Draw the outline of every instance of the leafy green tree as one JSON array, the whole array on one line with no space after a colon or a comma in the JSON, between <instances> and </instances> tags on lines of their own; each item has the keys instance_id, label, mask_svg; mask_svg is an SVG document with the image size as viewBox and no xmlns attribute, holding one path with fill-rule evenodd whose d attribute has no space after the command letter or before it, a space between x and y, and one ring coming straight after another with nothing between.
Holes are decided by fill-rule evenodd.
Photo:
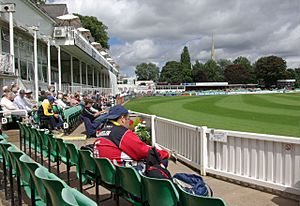
<instances>
[{"instance_id":1,"label":"leafy green tree","mask_svg":"<svg viewBox=\"0 0 300 206\"><path fill-rule=\"evenodd\" d=\"M138 80L150 80L157 81L159 77L159 69L155 64L151 63L142 63L136 66L136 68L135 73L137 77Z\"/></svg>"},{"instance_id":2,"label":"leafy green tree","mask_svg":"<svg viewBox=\"0 0 300 206\"><path fill-rule=\"evenodd\" d=\"M183 50L181 54L181 58L180 62L182 65L182 69L181 74L182 78L182 82L190 82L192 81L192 77L191 62L189 53L188 48L186 45L183 49Z\"/></svg>"},{"instance_id":3,"label":"leafy green tree","mask_svg":"<svg viewBox=\"0 0 300 206\"><path fill-rule=\"evenodd\" d=\"M218 65L221 69L223 72L225 70L227 66L233 64L231 61L232 60L223 59L219 59L217 62Z\"/></svg>"},{"instance_id":4,"label":"leafy green tree","mask_svg":"<svg viewBox=\"0 0 300 206\"><path fill-rule=\"evenodd\" d=\"M207 73L205 71L204 64L200 63L197 59L195 63L193 66L192 73L193 81L196 82L207 82L208 80Z\"/></svg>"},{"instance_id":5,"label":"leafy green tree","mask_svg":"<svg viewBox=\"0 0 300 206\"><path fill-rule=\"evenodd\" d=\"M284 79L286 70L286 62L282 58L275 56L269 56L267 57L262 57L258 59L255 65L255 72L258 80L259 80L264 83L264 84L266 88L270 88L272 85L276 85L277 84L277 80L282 79Z\"/></svg>"},{"instance_id":6,"label":"leafy green tree","mask_svg":"<svg viewBox=\"0 0 300 206\"><path fill-rule=\"evenodd\" d=\"M91 16L83 16L79 14L74 14L79 17L83 27L90 30L90 31L92 35L95 39L95 41L101 44L103 48L109 49L108 39L109 41L109 39L107 31L108 27L96 18L97 17Z\"/></svg>"},{"instance_id":7,"label":"leafy green tree","mask_svg":"<svg viewBox=\"0 0 300 206\"><path fill-rule=\"evenodd\" d=\"M241 65L246 69L248 74L249 74L249 78L246 83L256 83L256 78L254 68L251 63L246 57L241 56L237 57L233 62L235 65Z\"/></svg>"},{"instance_id":8,"label":"leafy green tree","mask_svg":"<svg viewBox=\"0 0 300 206\"><path fill-rule=\"evenodd\" d=\"M249 70L246 69L243 65L237 64L231 64L233 65L228 65L225 70L224 73L225 80L232 84L244 84L248 83L250 76Z\"/></svg>"},{"instance_id":9,"label":"leafy green tree","mask_svg":"<svg viewBox=\"0 0 300 206\"><path fill-rule=\"evenodd\" d=\"M177 83L181 83L183 82L182 69L182 65L180 62L172 61L168 61L170 62L166 62L165 66L163 66L160 76L160 81L162 82Z\"/></svg>"},{"instance_id":10,"label":"leafy green tree","mask_svg":"<svg viewBox=\"0 0 300 206\"><path fill-rule=\"evenodd\" d=\"M288 70L287 68L285 75L285 79L295 79L296 75L296 73L294 69L289 68Z\"/></svg>"},{"instance_id":11,"label":"leafy green tree","mask_svg":"<svg viewBox=\"0 0 300 206\"><path fill-rule=\"evenodd\" d=\"M204 70L207 76L208 81L213 82L223 81L224 80L224 76L222 71L221 69L214 60L208 60L204 65Z\"/></svg>"},{"instance_id":12,"label":"leafy green tree","mask_svg":"<svg viewBox=\"0 0 300 206\"><path fill-rule=\"evenodd\" d=\"M295 73L295 77L296 81L295 85L296 87L300 87L300 68L296 68L294 69Z\"/></svg>"},{"instance_id":13,"label":"leafy green tree","mask_svg":"<svg viewBox=\"0 0 300 206\"><path fill-rule=\"evenodd\" d=\"M184 65L187 65L190 69L191 67L191 62L189 53L188 48L186 45L183 49L183 50L181 54L181 58L180 62Z\"/></svg>"}]
</instances>

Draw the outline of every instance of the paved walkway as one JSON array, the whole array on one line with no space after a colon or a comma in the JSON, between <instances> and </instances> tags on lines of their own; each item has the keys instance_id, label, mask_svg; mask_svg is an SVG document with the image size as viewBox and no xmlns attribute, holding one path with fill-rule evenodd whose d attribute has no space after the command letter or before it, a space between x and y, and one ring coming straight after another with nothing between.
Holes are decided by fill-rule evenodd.
<instances>
[{"instance_id":1,"label":"paved walkway","mask_svg":"<svg viewBox=\"0 0 300 206\"><path fill-rule=\"evenodd\" d=\"M264 192L225 181L208 176L205 176L204 179L210 186L214 192L214 196L222 198L228 205L233 206L252 206L256 205L261 206L300 206L300 198L298 201L281 197L276 195ZM197 173L179 162L175 163L171 161L168 168L172 174L180 172L191 173ZM6 131L11 141L17 145L19 145L18 138L18 131L14 130ZM82 131L84 131L83 125L80 125L72 134L72 136L83 136ZM72 141L79 146L81 146L89 143L93 143L94 139L87 139L89 140ZM95 197L95 192L94 188L93 188L86 191L86 194L90 197L94 199ZM108 197L109 192L102 188L100 191L101 196L100 199ZM104 202L101 205L107 206L112 205L116 205L112 199L108 201ZM127 201L120 200L120 205L125 206L130 205ZM66 174L62 172L61 177L62 179L66 179ZM60 171L65 171L64 165L62 163ZM70 176L76 179L76 175L74 171ZM78 186L75 180L71 186ZM2 201L0 201L0 206L2 206ZM9 205L6 201L5 205ZM0 193L0 200L2 196L3 197ZM57 171L53 169L52 171Z\"/></svg>"}]
</instances>

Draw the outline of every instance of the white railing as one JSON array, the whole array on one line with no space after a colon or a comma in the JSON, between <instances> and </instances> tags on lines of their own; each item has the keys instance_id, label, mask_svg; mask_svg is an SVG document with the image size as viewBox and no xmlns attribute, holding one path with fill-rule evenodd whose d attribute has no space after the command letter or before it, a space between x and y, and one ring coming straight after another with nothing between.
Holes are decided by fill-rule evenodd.
<instances>
[{"instance_id":1,"label":"white railing","mask_svg":"<svg viewBox=\"0 0 300 206\"><path fill-rule=\"evenodd\" d=\"M291 194L300 195L300 139L296 138L280 136L222 130L209 129L205 126L199 127L159 117L152 115L151 120L152 142L174 152L182 160L188 164L199 169L204 176L207 173L225 177L248 183L283 191ZM146 116L143 113L131 112L137 115Z\"/></svg>"},{"instance_id":2,"label":"white railing","mask_svg":"<svg viewBox=\"0 0 300 206\"><path fill-rule=\"evenodd\" d=\"M100 87L96 88L82 88L82 93L96 93L108 95L112 93L112 88L105 88Z\"/></svg>"}]
</instances>

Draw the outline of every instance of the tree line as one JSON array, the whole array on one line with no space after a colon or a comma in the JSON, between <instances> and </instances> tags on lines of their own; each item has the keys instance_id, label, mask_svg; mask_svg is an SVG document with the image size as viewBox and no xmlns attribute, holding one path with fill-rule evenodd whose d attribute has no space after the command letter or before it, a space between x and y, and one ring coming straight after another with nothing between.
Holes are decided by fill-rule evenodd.
<instances>
[{"instance_id":1,"label":"tree line","mask_svg":"<svg viewBox=\"0 0 300 206\"><path fill-rule=\"evenodd\" d=\"M221 59L217 61L209 60L207 62L203 63L197 60L193 65L191 62L189 52L187 47L185 46L182 51L180 61L168 61L161 69L152 63L142 63L136 66L135 74L136 74L138 80L152 80L156 82L181 83L196 82L216 82L225 81L231 84L256 84L263 85L268 88L269 88L277 84L277 80L284 79L296 79L296 86L300 86L300 68L287 68L286 61L280 57L274 56L268 56L259 58L253 65L247 58L242 56L238 57L233 61L226 59Z\"/></svg>"}]
</instances>

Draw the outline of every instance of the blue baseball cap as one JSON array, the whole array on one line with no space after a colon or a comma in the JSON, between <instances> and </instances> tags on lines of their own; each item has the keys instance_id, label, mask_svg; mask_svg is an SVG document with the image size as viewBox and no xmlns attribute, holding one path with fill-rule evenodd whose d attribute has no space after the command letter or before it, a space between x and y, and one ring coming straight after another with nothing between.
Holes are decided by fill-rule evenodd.
<instances>
[{"instance_id":1,"label":"blue baseball cap","mask_svg":"<svg viewBox=\"0 0 300 206\"><path fill-rule=\"evenodd\" d=\"M51 104L52 103L55 101L55 98L52 96L48 96L48 100Z\"/></svg>"},{"instance_id":2,"label":"blue baseball cap","mask_svg":"<svg viewBox=\"0 0 300 206\"><path fill-rule=\"evenodd\" d=\"M128 114L128 110L121 105L116 105L110 108L108 114L107 112L107 117L105 117L109 120L113 120L116 119L122 115L126 115Z\"/></svg>"}]
</instances>

